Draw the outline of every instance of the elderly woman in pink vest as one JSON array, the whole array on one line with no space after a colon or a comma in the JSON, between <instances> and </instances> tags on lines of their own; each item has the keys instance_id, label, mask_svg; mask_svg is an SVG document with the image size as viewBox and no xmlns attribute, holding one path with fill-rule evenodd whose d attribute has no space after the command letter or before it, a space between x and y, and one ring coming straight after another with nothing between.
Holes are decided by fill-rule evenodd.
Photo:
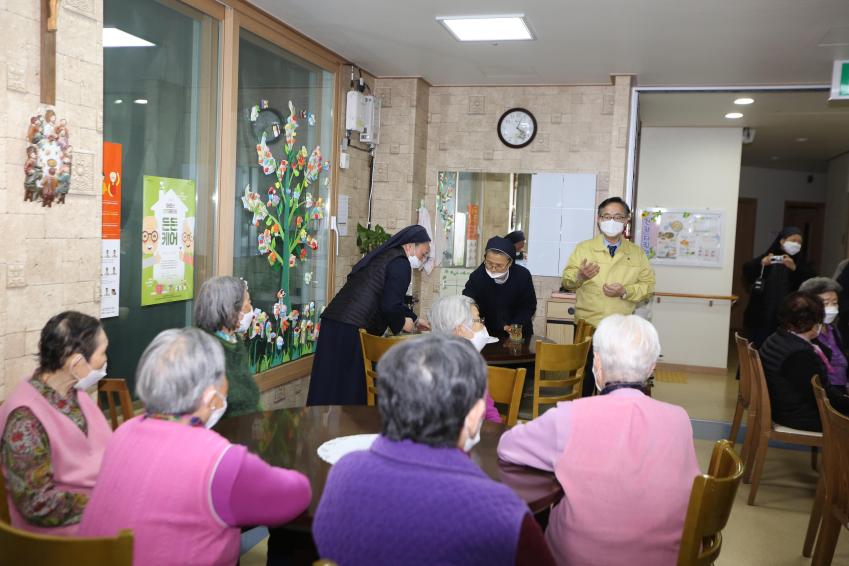
<instances>
[{"instance_id":1,"label":"elderly woman in pink vest","mask_svg":"<svg viewBox=\"0 0 849 566\"><path fill-rule=\"evenodd\" d=\"M234 565L239 557L240 527L252 525L278 525L293 519L308 507L311 497L310 481L300 473L270 466L238 444L233 445L211 429L227 409L227 383L223 351L217 340L199 329L188 328L162 331L143 352L136 373L137 393L146 406L146 412L122 425L111 438L104 457L102 470L79 531L82 536L113 536L122 529L134 530L134 565L199 566Z\"/></svg>"},{"instance_id":2,"label":"elderly woman in pink vest","mask_svg":"<svg viewBox=\"0 0 849 566\"><path fill-rule=\"evenodd\" d=\"M470 341L479 353L489 341L490 336L480 315L478 306L472 299L464 295L450 295L438 299L432 306L429 317L433 332L457 336L464 338ZM486 390L485 395L486 408L485 419L493 422L502 423L501 418L490 394Z\"/></svg>"},{"instance_id":3,"label":"elderly woman in pink vest","mask_svg":"<svg viewBox=\"0 0 849 566\"><path fill-rule=\"evenodd\" d=\"M42 329L39 344L38 367L30 378L21 381L0 408L0 447L11 521L13 526L41 534L70 535L75 533L99 472L104 451L112 431L100 410L85 391L106 374L106 352L108 340L99 320L79 312L67 311L52 317Z\"/></svg>"},{"instance_id":4,"label":"elderly woman in pink vest","mask_svg":"<svg viewBox=\"0 0 849 566\"><path fill-rule=\"evenodd\" d=\"M561 403L535 420L507 431L499 441L498 454L503 460L554 472L566 495L551 512L546 538L559 565L663 565L676 563L680 540L693 479L700 473L696 459L691 424L683 408L651 399L643 393L644 382L653 372L660 350L657 332L650 323L636 316L612 315L602 320L594 335L593 375L601 395Z\"/></svg>"},{"instance_id":5,"label":"elderly woman in pink vest","mask_svg":"<svg viewBox=\"0 0 849 566\"><path fill-rule=\"evenodd\" d=\"M479 439L484 415L485 365L468 340L436 334L405 340L388 351L380 360L377 398L381 421L381 433L368 450L345 455L331 468L313 524L313 534L320 556L346 566L439 564L444 566L505 565L524 564L542 566L553 563L541 531L524 502L505 485L494 482L467 456Z\"/></svg>"}]
</instances>

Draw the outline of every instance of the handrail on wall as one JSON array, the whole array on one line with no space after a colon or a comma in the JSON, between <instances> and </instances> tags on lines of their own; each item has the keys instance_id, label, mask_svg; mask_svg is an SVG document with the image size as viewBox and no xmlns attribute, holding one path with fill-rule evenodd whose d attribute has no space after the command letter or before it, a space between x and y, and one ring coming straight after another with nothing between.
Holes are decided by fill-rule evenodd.
<instances>
[{"instance_id":1,"label":"handrail on wall","mask_svg":"<svg viewBox=\"0 0 849 566\"><path fill-rule=\"evenodd\" d=\"M740 298L735 295L725 296L727 295L710 295L700 294L678 293L656 292L654 294L657 303L660 303L662 297L677 298L687 298L707 300L711 308L716 300L730 301L732 305Z\"/></svg>"}]
</instances>

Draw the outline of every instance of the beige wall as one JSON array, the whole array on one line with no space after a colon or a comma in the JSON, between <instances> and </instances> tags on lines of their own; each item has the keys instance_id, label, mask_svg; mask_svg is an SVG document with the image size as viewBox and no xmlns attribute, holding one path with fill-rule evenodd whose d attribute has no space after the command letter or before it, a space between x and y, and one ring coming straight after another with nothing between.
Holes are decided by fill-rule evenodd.
<instances>
[{"instance_id":1,"label":"beige wall","mask_svg":"<svg viewBox=\"0 0 849 566\"><path fill-rule=\"evenodd\" d=\"M849 153L833 158L828 165L828 170L826 194L826 214L825 223L829 236L824 239L822 274L830 277L840 262L849 256Z\"/></svg>"},{"instance_id":2,"label":"beige wall","mask_svg":"<svg viewBox=\"0 0 849 566\"><path fill-rule=\"evenodd\" d=\"M729 296L732 290L734 248L742 146L740 128L643 128L641 132L639 174L637 190L637 209L653 207L724 210L723 264L721 268L654 265L657 292L701 294ZM666 298L652 305L653 322L659 333L665 363L721 368L727 365L730 318L730 301L715 301L711 307L706 300Z\"/></svg>"},{"instance_id":3,"label":"beige wall","mask_svg":"<svg viewBox=\"0 0 849 566\"><path fill-rule=\"evenodd\" d=\"M102 2L98 0L68 0L60 2L57 38L57 116L68 120L74 152L72 184L66 204L43 209L39 204L22 202L27 125L40 106L39 73L40 2L32 0L11 0L0 3L0 157L0 222L4 243L0 251L0 399L4 398L19 379L33 370L40 329L50 316L68 308L99 316L100 193L102 142Z\"/></svg>"}]
</instances>

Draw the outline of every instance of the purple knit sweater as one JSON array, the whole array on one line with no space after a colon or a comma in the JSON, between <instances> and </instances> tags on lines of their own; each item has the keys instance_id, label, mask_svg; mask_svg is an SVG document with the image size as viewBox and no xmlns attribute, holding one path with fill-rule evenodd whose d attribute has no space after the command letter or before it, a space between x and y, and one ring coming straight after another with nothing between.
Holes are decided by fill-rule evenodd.
<instances>
[{"instance_id":1,"label":"purple knit sweater","mask_svg":"<svg viewBox=\"0 0 849 566\"><path fill-rule=\"evenodd\" d=\"M398 442L379 437L368 451L352 453L341 459L331 470L314 519L312 531L321 557L331 559L344 566L397 564L482 565L515 564L517 547L522 522L529 509L509 488L492 480L465 454L457 448L436 448L406 440Z\"/></svg>"}]
</instances>

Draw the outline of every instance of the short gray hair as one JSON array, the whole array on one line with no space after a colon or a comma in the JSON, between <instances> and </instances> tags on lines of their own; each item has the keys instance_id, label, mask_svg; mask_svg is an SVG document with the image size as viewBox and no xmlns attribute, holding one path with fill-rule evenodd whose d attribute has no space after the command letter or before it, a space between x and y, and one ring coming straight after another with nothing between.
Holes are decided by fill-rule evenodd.
<instances>
[{"instance_id":1,"label":"short gray hair","mask_svg":"<svg viewBox=\"0 0 849 566\"><path fill-rule=\"evenodd\" d=\"M831 278L825 277L815 277L808 279L800 285L799 290L817 295L820 295L829 292L834 292L838 294L842 293L842 287L838 282Z\"/></svg>"},{"instance_id":2,"label":"short gray hair","mask_svg":"<svg viewBox=\"0 0 849 566\"><path fill-rule=\"evenodd\" d=\"M471 307L477 304L470 297L463 295L452 295L438 298L431 307L429 321L434 332L449 334L453 334L455 330L458 326L465 326L471 328L473 324L472 319L472 312Z\"/></svg>"},{"instance_id":3,"label":"short gray hair","mask_svg":"<svg viewBox=\"0 0 849 566\"><path fill-rule=\"evenodd\" d=\"M247 288L245 282L238 278L230 276L220 276L209 279L202 284L195 300L194 309L194 321L195 325L209 332L213 333L224 328L232 330L238 327L241 310Z\"/></svg>"},{"instance_id":4,"label":"short gray hair","mask_svg":"<svg viewBox=\"0 0 849 566\"><path fill-rule=\"evenodd\" d=\"M652 324L639 316L614 314L603 319L593 334L593 351L599 356L604 375L605 385L611 383L641 383L648 378L660 354L660 345L657 331Z\"/></svg>"},{"instance_id":5,"label":"short gray hair","mask_svg":"<svg viewBox=\"0 0 849 566\"><path fill-rule=\"evenodd\" d=\"M168 329L158 334L143 352L136 373L136 393L143 402L148 412L168 414L186 414L194 412L201 405L203 392L211 385L218 385L225 376L225 365L223 349L216 339L205 332L195 328Z\"/></svg>"},{"instance_id":6,"label":"short gray hair","mask_svg":"<svg viewBox=\"0 0 849 566\"><path fill-rule=\"evenodd\" d=\"M382 357L378 364L377 395L382 435L396 441L407 440L438 447L455 446L462 430L466 417L476 402L484 397L487 375L485 362L468 340L452 336L430 334L405 340L394 346Z\"/></svg>"}]
</instances>

